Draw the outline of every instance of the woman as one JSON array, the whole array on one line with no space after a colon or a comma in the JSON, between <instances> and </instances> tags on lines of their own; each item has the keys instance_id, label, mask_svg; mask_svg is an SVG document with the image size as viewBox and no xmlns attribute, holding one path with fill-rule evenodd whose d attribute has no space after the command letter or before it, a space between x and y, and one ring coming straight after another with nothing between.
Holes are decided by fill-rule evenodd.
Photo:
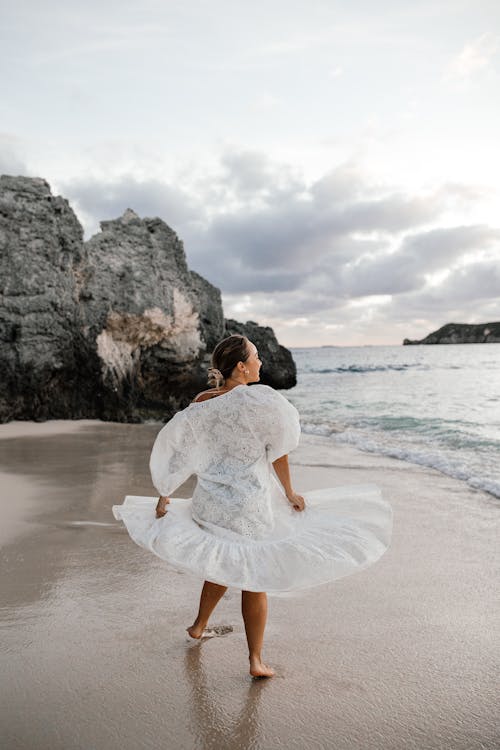
<instances>
[{"instance_id":1,"label":"woman","mask_svg":"<svg viewBox=\"0 0 500 750\"><path fill-rule=\"evenodd\" d=\"M258 382L261 364L256 346L245 337L235 335L222 340L214 349L209 376L211 389L200 393L188 407L174 416L160 431L153 447L150 464L153 483L160 495L155 510L152 498L127 497L123 505L112 507L115 517L123 520L133 540L178 568L205 577L197 618L187 630L191 639L201 640L210 616L229 585L242 590L242 611L249 651L250 673L253 677L271 677L275 672L262 661L261 654L267 614L267 593L278 595L331 581L367 567L378 559L389 546L393 513L375 486L347 487L307 492L307 501L292 488L287 454L298 445L300 430L298 413L288 400L268 386L247 384ZM172 492L194 473L198 479L192 499L171 498Z\"/></svg>"}]
</instances>

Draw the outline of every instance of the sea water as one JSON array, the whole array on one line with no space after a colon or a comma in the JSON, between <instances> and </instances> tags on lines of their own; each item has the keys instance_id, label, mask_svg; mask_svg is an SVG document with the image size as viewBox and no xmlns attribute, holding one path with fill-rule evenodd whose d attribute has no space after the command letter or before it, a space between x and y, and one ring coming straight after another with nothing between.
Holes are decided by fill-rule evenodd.
<instances>
[{"instance_id":1,"label":"sea water","mask_svg":"<svg viewBox=\"0 0 500 750\"><path fill-rule=\"evenodd\" d=\"M500 344L475 344L471 345L444 345L293 348L292 354L297 366L297 386L284 393L300 412L303 432L328 436L334 442L349 443L363 450L387 455L433 468L500 497Z\"/></svg>"}]
</instances>

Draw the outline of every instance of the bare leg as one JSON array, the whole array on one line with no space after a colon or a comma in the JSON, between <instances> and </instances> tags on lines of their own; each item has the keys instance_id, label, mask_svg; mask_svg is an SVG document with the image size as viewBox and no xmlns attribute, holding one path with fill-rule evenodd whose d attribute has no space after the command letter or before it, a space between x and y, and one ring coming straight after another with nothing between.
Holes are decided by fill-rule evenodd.
<instances>
[{"instance_id":1,"label":"bare leg","mask_svg":"<svg viewBox=\"0 0 500 750\"><path fill-rule=\"evenodd\" d=\"M262 662L261 655L264 633L267 617L267 595L263 592L258 592L242 591L242 613L244 621L247 640L249 650L250 674L255 677L270 677L275 674L273 670Z\"/></svg>"},{"instance_id":2,"label":"bare leg","mask_svg":"<svg viewBox=\"0 0 500 750\"><path fill-rule=\"evenodd\" d=\"M228 588L208 581L205 581L203 587L200 599L199 610L197 618L191 627L187 628L188 633L194 638L200 638L215 607Z\"/></svg>"}]
</instances>

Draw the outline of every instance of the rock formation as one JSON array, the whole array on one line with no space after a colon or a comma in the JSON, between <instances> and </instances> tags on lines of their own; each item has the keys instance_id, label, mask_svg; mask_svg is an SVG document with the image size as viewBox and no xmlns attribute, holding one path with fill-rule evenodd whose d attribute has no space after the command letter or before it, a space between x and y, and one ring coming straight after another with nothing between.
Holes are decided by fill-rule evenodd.
<instances>
[{"instance_id":1,"label":"rock formation","mask_svg":"<svg viewBox=\"0 0 500 750\"><path fill-rule=\"evenodd\" d=\"M13 419L96 418L118 421L142 421L146 419L167 419L190 401L194 393L205 388L209 354L216 342L227 335L219 290L187 267L183 245L173 230L158 218L140 218L129 208L120 219L100 222L102 231L84 243L82 228L66 200L52 195L48 184L42 179L0 176L0 422ZM265 382L282 389L295 385L295 367L290 353L278 344L271 329L227 321L235 332L248 328L266 359Z\"/></svg>"},{"instance_id":2,"label":"rock formation","mask_svg":"<svg viewBox=\"0 0 500 750\"><path fill-rule=\"evenodd\" d=\"M225 322L226 330L224 335L241 334L249 338L257 347L262 364L260 375L260 382L278 388L284 389L293 387L296 383L296 367L288 349L280 345L270 327L263 327L252 321L248 321L244 324L228 318Z\"/></svg>"},{"instance_id":3,"label":"rock formation","mask_svg":"<svg viewBox=\"0 0 500 750\"><path fill-rule=\"evenodd\" d=\"M404 339L403 345L436 344L458 344L489 343L500 343L500 322L492 322L494 323L474 324L462 324L450 323L445 325L436 331L430 334L421 340L414 340Z\"/></svg>"}]
</instances>

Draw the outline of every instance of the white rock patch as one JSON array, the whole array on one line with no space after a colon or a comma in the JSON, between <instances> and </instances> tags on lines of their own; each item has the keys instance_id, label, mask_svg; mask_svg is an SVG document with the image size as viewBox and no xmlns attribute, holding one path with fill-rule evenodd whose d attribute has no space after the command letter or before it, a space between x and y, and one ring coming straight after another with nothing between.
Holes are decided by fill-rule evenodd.
<instances>
[{"instance_id":1,"label":"white rock patch","mask_svg":"<svg viewBox=\"0 0 500 750\"><path fill-rule=\"evenodd\" d=\"M102 377L110 377L118 382L131 375L139 364L141 351L157 345L172 350L176 360L191 360L196 358L202 345L199 326L199 315L180 290L174 287L173 298L173 314L168 314L157 307L145 310L142 315L112 312L108 316L106 326L96 338L97 351L102 363Z\"/></svg>"}]
</instances>

